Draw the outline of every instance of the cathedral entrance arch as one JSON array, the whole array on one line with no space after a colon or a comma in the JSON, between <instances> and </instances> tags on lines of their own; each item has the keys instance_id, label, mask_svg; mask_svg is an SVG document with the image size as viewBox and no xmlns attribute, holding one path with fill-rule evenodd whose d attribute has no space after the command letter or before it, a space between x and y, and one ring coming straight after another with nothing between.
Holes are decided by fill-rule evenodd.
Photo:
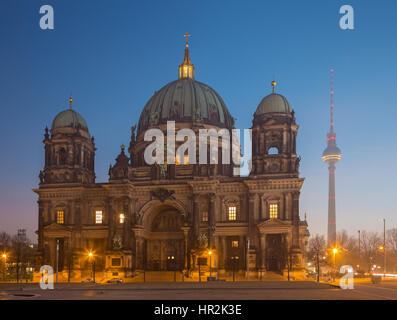
<instances>
[{"instance_id":1,"label":"cathedral entrance arch","mask_svg":"<svg viewBox=\"0 0 397 320\"><path fill-rule=\"evenodd\" d=\"M185 238L182 228L184 224L184 215L176 207L169 203L157 203L151 207L151 209L146 211L143 219L143 223L145 231L146 246L146 269L156 271L166 271L183 270L185 261Z\"/></svg>"},{"instance_id":2,"label":"cathedral entrance arch","mask_svg":"<svg viewBox=\"0 0 397 320\"><path fill-rule=\"evenodd\" d=\"M266 259L267 263L266 268L268 271L281 272L283 267L283 263L282 238L281 234L268 234L266 237Z\"/></svg>"}]
</instances>

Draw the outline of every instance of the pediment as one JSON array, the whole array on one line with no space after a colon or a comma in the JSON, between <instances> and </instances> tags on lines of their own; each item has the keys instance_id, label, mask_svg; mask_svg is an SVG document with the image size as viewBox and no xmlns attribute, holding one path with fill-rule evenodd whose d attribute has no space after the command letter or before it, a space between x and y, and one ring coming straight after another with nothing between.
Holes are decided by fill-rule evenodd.
<instances>
[{"instance_id":1,"label":"pediment","mask_svg":"<svg viewBox=\"0 0 397 320\"><path fill-rule=\"evenodd\" d=\"M44 227L44 231L48 232L65 231L71 231L71 228L65 226L60 224L54 223L51 224Z\"/></svg>"},{"instance_id":2,"label":"pediment","mask_svg":"<svg viewBox=\"0 0 397 320\"><path fill-rule=\"evenodd\" d=\"M290 224L290 223L276 218L274 219L268 219L264 221L263 221L257 225L259 228L262 227L271 226L281 226L289 226Z\"/></svg>"}]
</instances>

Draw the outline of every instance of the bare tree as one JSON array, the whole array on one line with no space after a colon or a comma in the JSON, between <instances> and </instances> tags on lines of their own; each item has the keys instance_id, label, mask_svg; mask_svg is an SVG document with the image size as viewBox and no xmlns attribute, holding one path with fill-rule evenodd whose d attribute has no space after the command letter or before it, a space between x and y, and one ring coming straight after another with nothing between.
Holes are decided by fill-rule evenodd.
<instances>
[{"instance_id":1,"label":"bare tree","mask_svg":"<svg viewBox=\"0 0 397 320\"><path fill-rule=\"evenodd\" d=\"M8 249L11 245L11 236L5 232L0 232L0 251L7 251Z\"/></svg>"},{"instance_id":2,"label":"bare tree","mask_svg":"<svg viewBox=\"0 0 397 320\"><path fill-rule=\"evenodd\" d=\"M339 247L344 249L348 251L353 253L354 252L358 249L358 243L357 238L350 236L349 235L346 230L342 230L337 233L337 242Z\"/></svg>"},{"instance_id":3,"label":"bare tree","mask_svg":"<svg viewBox=\"0 0 397 320\"><path fill-rule=\"evenodd\" d=\"M316 234L315 236L309 239L308 248L309 246L308 254L310 258L314 258L315 264L316 264L317 276L317 281L319 281L320 275L320 265L321 257L325 255L326 249L326 242L324 237L325 236Z\"/></svg>"},{"instance_id":4,"label":"bare tree","mask_svg":"<svg viewBox=\"0 0 397 320\"><path fill-rule=\"evenodd\" d=\"M378 233L374 232L370 232L364 231L361 234L361 249L364 260L367 264L368 270L369 273L371 270L371 268L379 252L379 247L382 243L382 240Z\"/></svg>"},{"instance_id":5,"label":"bare tree","mask_svg":"<svg viewBox=\"0 0 397 320\"><path fill-rule=\"evenodd\" d=\"M387 244L388 254L392 255L393 256L397 256L397 228L394 228L387 231Z\"/></svg>"}]
</instances>

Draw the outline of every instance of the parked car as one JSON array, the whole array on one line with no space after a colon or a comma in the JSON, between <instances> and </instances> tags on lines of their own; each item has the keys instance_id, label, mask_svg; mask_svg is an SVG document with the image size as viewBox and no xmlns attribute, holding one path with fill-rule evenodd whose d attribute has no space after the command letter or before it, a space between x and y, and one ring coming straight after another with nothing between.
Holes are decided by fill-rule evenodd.
<instances>
[{"instance_id":1,"label":"parked car","mask_svg":"<svg viewBox=\"0 0 397 320\"><path fill-rule=\"evenodd\" d=\"M81 281L83 283L97 283L96 279L95 281L92 279L86 279Z\"/></svg>"},{"instance_id":2,"label":"parked car","mask_svg":"<svg viewBox=\"0 0 397 320\"><path fill-rule=\"evenodd\" d=\"M113 278L111 279L110 279L106 282L109 283L121 283L124 281L120 278Z\"/></svg>"}]
</instances>

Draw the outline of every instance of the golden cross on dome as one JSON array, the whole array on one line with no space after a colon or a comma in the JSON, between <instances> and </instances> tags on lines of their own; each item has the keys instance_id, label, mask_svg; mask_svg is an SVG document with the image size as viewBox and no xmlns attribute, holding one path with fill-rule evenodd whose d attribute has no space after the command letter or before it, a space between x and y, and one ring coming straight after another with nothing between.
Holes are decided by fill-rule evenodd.
<instances>
[{"instance_id":1,"label":"golden cross on dome","mask_svg":"<svg viewBox=\"0 0 397 320\"><path fill-rule=\"evenodd\" d=\"M276 84L277 84L275 80L274 79L271 83L271 84L273 88L273 95L275 92L275 88Z\"/></svg>"},{"instance_id":2,"label":"golden cross on dome","mask_svg":"<svg viewBox=\"0 0 397 320\"><path fill-rule=\"evenodd\" d=\"M71 95L70 98L68 100L70 108L71 110L72 108L73 99Z\"/></svg>"},{"instance_id":3,"label":"golden cross on dome","mask_svg":"<svg viewBox=\"0 0 397 320\"><path fill-rule=\"evenodd\" d=\"M186 39L186 47L188 47L188 37L192 36L186 32L184 36Z\"/></svg>"}]
</instances>

